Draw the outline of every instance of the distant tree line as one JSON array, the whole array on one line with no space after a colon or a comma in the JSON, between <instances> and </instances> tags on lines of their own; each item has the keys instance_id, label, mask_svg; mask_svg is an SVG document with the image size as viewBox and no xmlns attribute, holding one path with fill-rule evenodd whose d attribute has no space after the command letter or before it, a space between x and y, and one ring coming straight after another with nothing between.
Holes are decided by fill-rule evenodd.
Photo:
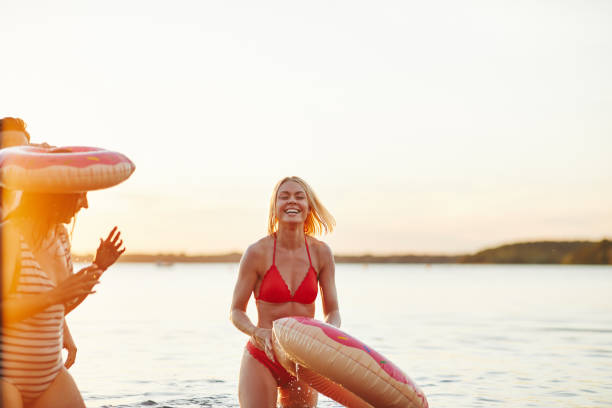
<instances>
[{"instance_id":1,"label":"distant tree line","mask_svg":"<svg viewBox=\"0 0 612 408\"><path fill-rule=\"evenodd\" d=\"M335 255L336 263L423 263L427 264L440 263L481 263L504 264L595 264L612 265L612 242L606 239L598 242L586 241L542 241L510 244L488 249L469 255L422 255L404 254L379 256L373 255ZM146 262L167 265L175 263L238 263L241 257L241 253L232 253L216 255L192 255L160 253L158 254L125 254L118 261L123 262ZM90 262L94 257L90 255L75 256L76 262Z\"/></svg>"},{"instance_id":2,"label":"distant tree line","mask_svg":"<svg viewBox=\"0 0 612 408\"><path fill-rule=\"evenodd\" d=\"M612 244L609 240L605 239L599 242L583 241L543 241L511 244L484 250L472 255L466 255L459 259L459 263L492 263L515 264L599 264L612 265Z\"/></svg>"}]
</instances>

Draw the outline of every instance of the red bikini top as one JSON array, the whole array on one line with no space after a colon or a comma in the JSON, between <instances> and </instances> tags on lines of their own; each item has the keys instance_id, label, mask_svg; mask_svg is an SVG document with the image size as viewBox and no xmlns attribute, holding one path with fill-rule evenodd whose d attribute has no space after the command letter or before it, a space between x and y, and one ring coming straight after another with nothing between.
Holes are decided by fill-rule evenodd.
<instances>
[{"instance_id":1,"label":"red bikini top","mask_svg":"<svg viewBox=\"0 0 612 408\"><path fill-rule=\"evenodd\" d=\"M318 281L317 274L312 264L309 248L305 237L306 248L310 265L305 277L292 296L289 288L276 267L275 263L276 241L276 235L274 241L273 263L266 272L262 280L259 291L259 295L255 297L258 300L275 303L298 302L304 304L309 304L314 302L318 293Z\"/></svg>"}]
</instances>

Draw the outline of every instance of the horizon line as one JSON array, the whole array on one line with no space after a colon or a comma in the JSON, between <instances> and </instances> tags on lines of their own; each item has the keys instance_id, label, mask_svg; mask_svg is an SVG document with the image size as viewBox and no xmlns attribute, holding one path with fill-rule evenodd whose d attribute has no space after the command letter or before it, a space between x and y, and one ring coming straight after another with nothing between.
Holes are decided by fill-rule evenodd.
<instances>
[{"instance_id":1,"label":"horizon line","mask_svg":"<svg viewBox=\"0 0 612 408\"><path fill-rule=\"evenodd\" d=\"M596 243L611 240L605 237L599 240L583 240L579 239L573 240L540 240L518 241L488 247L475 251L469 251L457 253L431 252L392 252L388 253L365 251L363 252L339 253L334 254L334 257L348 258L371 257L437 257L448 258L466 256L497 248L508 246L524 244L545 243ZM244 251L232 250L221 252L210 252L190 253L182 251L171 251L167 252L159 251L151 252L147 251L143 252L127 252L122 256L135 257L157 257L161 256L170 257L193 258L210 258L221 257L242 256ZM94 253L74 253L73 256L77 258L82 258L93 257Z\"/></svg>"}]
</instances>

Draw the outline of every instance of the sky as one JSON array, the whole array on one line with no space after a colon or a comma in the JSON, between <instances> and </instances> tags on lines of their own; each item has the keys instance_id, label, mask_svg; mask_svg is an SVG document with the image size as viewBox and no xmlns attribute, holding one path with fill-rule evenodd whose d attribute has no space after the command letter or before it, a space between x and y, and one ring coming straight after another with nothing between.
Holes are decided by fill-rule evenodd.
<instances>
[{"instance_id":1,"label":"sky","mask_svg":"<svg viewBox=\"0 0 612 408\"><path fill-rule=\"evenodd\" d=\"M0 5L0 116L23 117L33 140L61 146L78 145L98 146L125 153L137 166L131 178L115 188L89 193L90 208L77 216L72 249L79 253L93 252L100 237L118 224L130 253L182 252L193 255L240 251L266 234L268 204L276 181L292 174L306 179L338 222L334 233L321 237L337 254L466 253L510 242L549 239L600 239L612 236L612 5L607 1L449 1L285 1L117 0L95 1L69 0L4 0Z\"/></svg>"}]
</instances>

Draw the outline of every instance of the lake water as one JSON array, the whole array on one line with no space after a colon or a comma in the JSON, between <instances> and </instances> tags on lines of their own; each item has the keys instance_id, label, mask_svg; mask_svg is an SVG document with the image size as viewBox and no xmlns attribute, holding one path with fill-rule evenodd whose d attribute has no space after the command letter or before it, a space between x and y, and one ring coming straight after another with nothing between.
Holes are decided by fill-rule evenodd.
<instances>
[{"instance_id":1,"label":"lake water","mask_svg":"<svg viewBox=\"0 0 612 408\"><path fill-rule=\"evenodd\" d=\"M612 407L612 267L603 266L479 265L382 265L338 264L337 283L344 330L376 349L396 364L420 386L427 396L431 407ZM67 318L79 350L76 364L70 370L90 407L238 407L237 383L240 360L247 337L232 326L228 318L230 299L237 271L237 264L176 264L167 268L149 264L118 264L106 273L95 293ZM335 402L320 397L320 407L338 407ZM249 314L254 319L254 306L251 301ZM320 319L320 296L316 301Z\"/></svg>"}]
</instances>

